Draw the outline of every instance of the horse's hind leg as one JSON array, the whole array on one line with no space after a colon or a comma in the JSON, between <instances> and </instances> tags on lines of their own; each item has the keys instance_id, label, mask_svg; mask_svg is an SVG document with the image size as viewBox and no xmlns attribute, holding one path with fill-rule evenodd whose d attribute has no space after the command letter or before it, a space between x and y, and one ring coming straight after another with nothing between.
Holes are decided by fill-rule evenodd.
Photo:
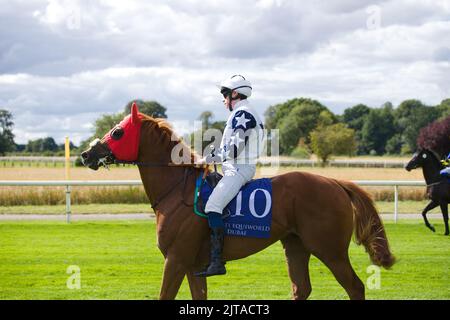
<instances>
[{"instance_id":1,"label":"horse's hind leg","mask_svg":"<svg viewBox=\"0 0 450 320\"><path fill-rule=\"evenodd\" d=\"M449 235L449 231L448 214L448 203L442 203L440 204L441 212L442 212L445 226L445 235Z\"/></svg>"},{"instance_id":2,"label":"horse's hind leg","mask_svg":"<svg viewBox=\"0 0 450 320\"><path fill-rule=\"evenodd\" d=\"M365 299L365 290L364 285L354 271L351 265L347 252L331 259L319 257L327 266L332 272L336 279L346 291L349 296L351 300L361 300Z\"/></svg>"},{"instance_id":3,"label":"horse's hind leg","mask_svg":"<svg viewBox=\"0 0 450 320\"><path fill-rule=\"evenodd\" d=\"M311 286L308 267L309 263L310 254L304 247L299 237L295 235L290 235L281 240L284 248L287 262L289 275L292 283L293 299L298 300L306 300L311 292Z\"/></svg>"},{"instance_id":4,"label":"horse's hind leg","mask_svg":"<svg viewBox=\"0 0 450 320\"><path fill-rule=\"evenodd\" d=\"M206 277L198 277L194 276L194 271L190 270L187 274L191 295L193 300L206 300L207 298L207 282Z\"/></svg>"},{"instance_id":5,"label":"horse's hind leg","mask_svg":"<svg viewBox=\"0 0 450 320\"><path fill-rule=\"evenodd\" d=\"M434 226L430 224L427 218L426 213L431 210L433 209L439 205L440 204L432 200L427 206L423 209L422 214L425 224L428 228L434 232L435 232L435 230Z\"/></svg>"}]
</instances>

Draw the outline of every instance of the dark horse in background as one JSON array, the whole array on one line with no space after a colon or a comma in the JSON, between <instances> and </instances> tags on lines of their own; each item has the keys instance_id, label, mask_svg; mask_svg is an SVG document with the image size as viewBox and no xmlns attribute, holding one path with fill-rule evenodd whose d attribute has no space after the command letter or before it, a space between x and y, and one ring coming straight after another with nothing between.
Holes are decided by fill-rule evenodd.
<instances>
[{"instance_id":1,"label":"dark horse in background","mask_svg":"<svg viewBox=\"0 0 450 320\"><path fill-rule=\"evenodd\" d=\"M292 172L272 177L272 221L270 237L266 239L225 236L223 255L225 261L240 259L256 253L278 241L283 242L294 299L307 299L311 290L308 264L311 255L316 256L329 268L351 299L365 299L364 285L353 269L348 254L349 245L354 231L356 244L363 244L373 264L389 268L396 262L390 251L384 227L372 200L367 192L350 182L323 177L303 172ZM175 136L166 121L139 114L135 103L130 114L100 140L96 139L90 144L90 148L81 154L83 163L95 171L101 166L120 161L132 162L138 166L146 193L155 211L157 228L158 246L165 258L165 263L160 294L160 299L174 299L185 276L187 276L193 299L207 299L207 278L193 276L195 272L209 263L209 229L207 220L194 214L192 204L194 196L196 178L204 173L208 168L199 168L191 163L198 156L190 148ZM191 160L190 164L174 165L171 154L174 150L182 150Z\"/></svg>"},{"instance_id":2,"label":"dark horse in background","mask_svg":"<svg viewBox=\"0 0 450 320\"><path fill-rule=\"evenodd\" d=\"M408 163L404 168L408 171L421 167L423 171L424 178L427 185L426 193L431 201L423 210L422 213L426 226L435 233L434 225L430 224L426 216L427 212L439 206L440 206L444 221L445 227L445 235L449 235L448 212L448 205L450 201L450 185L448 178L440 176L440 171L442 168L439 157L435 152L425 149L421 149L413 155L412 159Z\"/></svg>"}]
</instances>

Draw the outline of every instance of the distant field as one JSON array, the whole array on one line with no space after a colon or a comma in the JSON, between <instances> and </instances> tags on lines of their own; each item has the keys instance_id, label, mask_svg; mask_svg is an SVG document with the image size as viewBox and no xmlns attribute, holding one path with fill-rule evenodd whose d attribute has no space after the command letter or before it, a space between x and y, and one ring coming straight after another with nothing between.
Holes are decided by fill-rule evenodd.
<instances>
[{"instance_id":1,"label":"distant field","mask_svg":"<svg viewBox=\"0 0 450 320\"><path fill-rule=\"evenodd\" d=\"M55 222L0 222L0 299L157 299L159 292L164 261L156 245L155 221L121 221L117 222L78 222L70 224ZM398 257L398 262L391 271L381 270L379 287L367 287L369 277L373 275L368 257L363 248L352 243L350 249L351 260L357 274L366 285L366 298L371 299L450 299L450 276L448 262L450 254L449 238L442 235L443 225L441 220L434 221L438 231L435 235L424 228L421 220L385 224L393 253ZM291 291L282 246L278 243L263 251L245 259L230 262L226 265L229 273L225 276L208 278L208 294L210 299L290 299ZM312 287L311 299L349 299L326 267L317 258L312 258L310 264ZM66 286L70 276L67 272L70 266L80 270L81 288ZM189 289L185 279L177 299L190 299Z\"/></svg>"},{"instance_id":2,"label":"distant field","mask_svg":"<svg viewBox=\"0 0 450 320\"><path fill-rule=\"evenodd\" d=\"M414 170L410 172L400 168L341 168L327 167L323 168L319 167L281 167L276 169L265 167L260 167L257 171L257 177L266 176L271 176L292 171L303 171L339 179L356 180L364 180L368 179L385 180L391 179L402 180L423 180L423 176L421 170ZM0 180L65 180L65 174L64 168L60 167L55 168L41 167L4 168L0 167ZM97 171L94 171L87 168L79 167L71 168L70 173L70 178L74 180L117 180L140 179L139 172L136 167L113 167L109 170L102 168Z\"/></svg>"},{"instance_id":3,"label":"distant field","mask_svg":"<svg viewBox=\"0 0 450 320\"><path fill-rule=\"evenodd\" d=\"M415 170L411 172L396 168L338 168L328 167L324 168L318 167L313 168L309 167L283 167L277 168L261 167L257 169L256 177L268 177L293 171L302 171L338 179L353 180L423 180L421 170ZM72 204L107 203L147 203L147 199L142 187L73 187L72 192ZM61 205L65 203L64 187L0 187L0 206L29 205ZM81 167L71 168L70 175L71 179L76 180L140 180L139 170L134 167L113 167L109 170L102 168L96 171ZM11 168L0 168L0 180L65 180L65 173L63 168L39 168L35 167ZM399 194L401 200L413 200L420 201L424 200L424 187L402 187ZM394 193L392 187L366 187L376 201L393 201Z\"/></svg>"}]
</instances>

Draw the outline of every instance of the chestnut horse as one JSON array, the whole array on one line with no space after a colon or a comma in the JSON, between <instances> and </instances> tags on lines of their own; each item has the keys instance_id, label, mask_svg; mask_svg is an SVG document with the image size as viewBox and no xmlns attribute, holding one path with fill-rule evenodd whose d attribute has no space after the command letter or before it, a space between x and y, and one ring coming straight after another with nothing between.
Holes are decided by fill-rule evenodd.
<instances>
[{"instance_id":1,"label":"chestnut horse","mask_svg":"<svg viewBox=\"0 0 450 320\"><path fill-rule=\"evenodd\" d=\"M285 252L294 299L305 299L310 295L311 289L308 265L311 254L320 259L331 271L351 299L365 299L365 286L353 270L348 254L349 245L354 230L356 243L364 245L373 264L389 268L394 264L395 259L390 251L384 228L373 202L368 194L353 183L324 177L304 172L292 172L272 177L272 220L270 238L263 239L226 236L222 258L226 261L244 258L262 250L280 240ZM193 165L170 165L173 148L187 152L193 161L197 156L179 139L173 139L173 132L165 120L152 118L139 113L135 104L130 114L100 140L96 138L81 156L85 165L95 170L101 166L125 160L138 166L144 188L156 215L158 246L165 258L165 262L160 299L174 299L185 276L187 276L193 299L207 299L207 278L194 277L194 272L201 269L209 262L209 229L207 220L194 214L192 204L195 187L195 179L205 171Z\"/></svg>"}]
</instances>

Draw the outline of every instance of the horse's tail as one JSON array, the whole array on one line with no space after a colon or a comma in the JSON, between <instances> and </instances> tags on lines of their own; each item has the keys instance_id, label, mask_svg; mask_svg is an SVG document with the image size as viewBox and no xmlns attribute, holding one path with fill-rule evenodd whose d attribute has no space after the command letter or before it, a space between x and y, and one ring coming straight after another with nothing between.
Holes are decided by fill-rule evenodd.
<instances>
[{"instance_id":1,"label":"horse's tail","mask_svg":"<svg viewBox=\"0 0 450 320\"><path fill-rule=\"evenodd\" d=\"M395 263L395 259L390 250L384 227L373 201L369 194L361 188L351 182L345 181L336 181L348 194L354 207L354 218L355 240L358 245L363 244L367 251L373 264L383 267L387 269L391 267Z\"/></svg>"}]
</instances>

